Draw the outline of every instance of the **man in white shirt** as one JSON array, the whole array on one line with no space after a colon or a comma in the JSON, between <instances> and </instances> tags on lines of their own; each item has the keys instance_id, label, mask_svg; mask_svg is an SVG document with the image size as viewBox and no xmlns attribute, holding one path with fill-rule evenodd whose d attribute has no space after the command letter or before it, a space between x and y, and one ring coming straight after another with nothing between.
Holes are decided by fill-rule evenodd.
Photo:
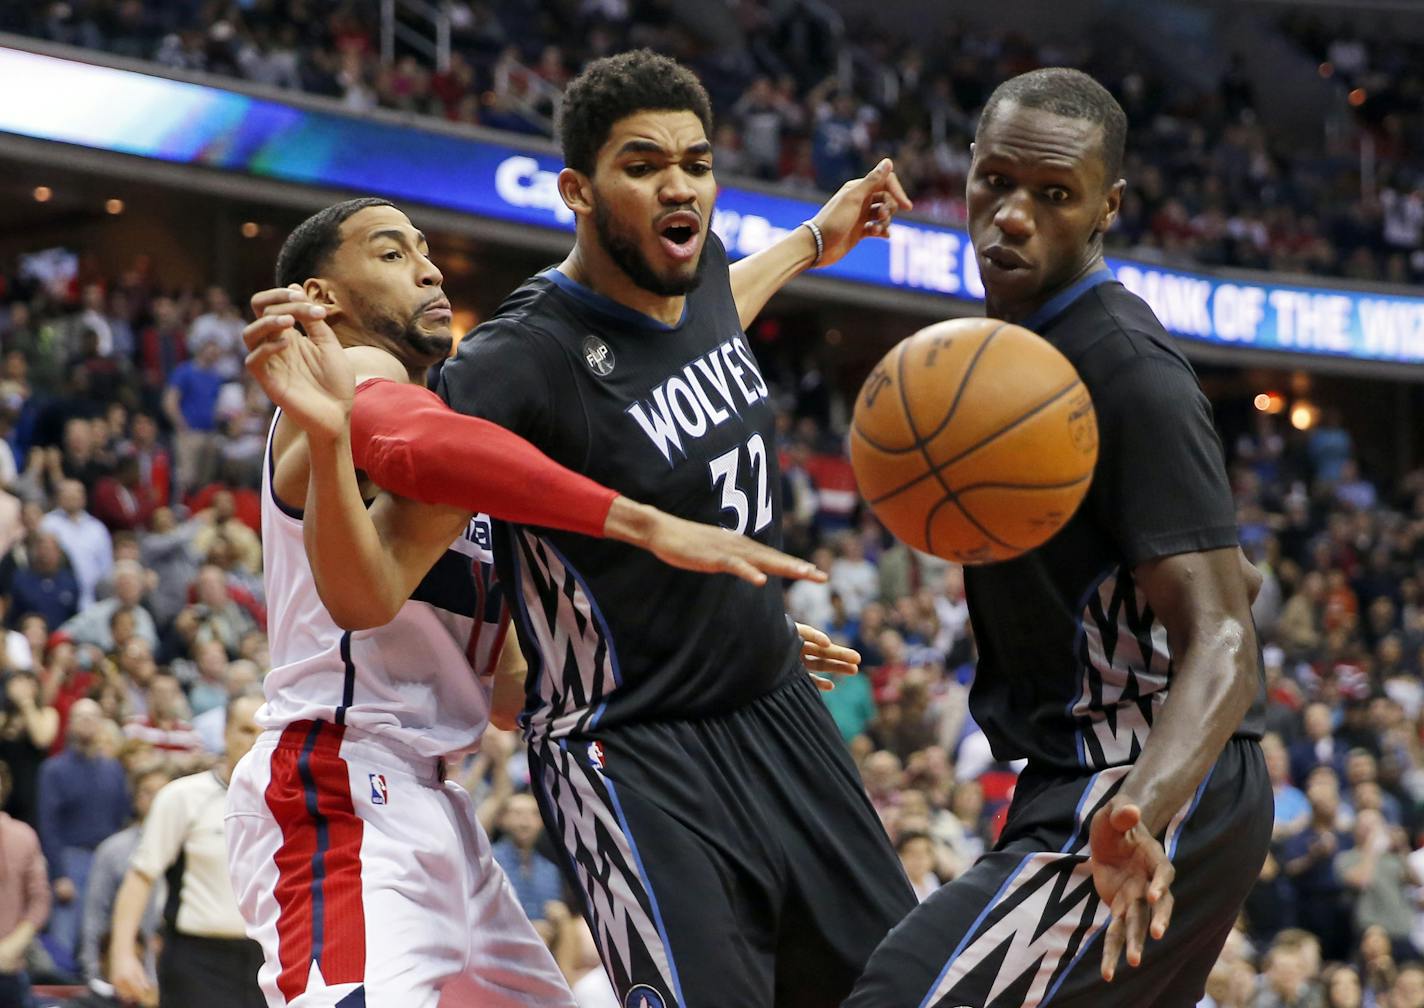
<instances>
[{"instance_id":1,"label":"man in white shirt","mask_svg":"<svg viewBox=\"0 0 1424 1008\"><path fill-rule=\"evenodd\" d=\"M114 562L111 536L104 524L86 511L87 496L84 485L76 479L66 479L60 484L57 495L58 507L45 515L40 522L40 529L54 535L67 555L80 589L79 608L83 610L95 603L95 589L100 582L111 574Z\"/></svg>"},{"instance_id":2,"label":"man in white shirt","mask_svg":"<svg viewBox=\"0 0 1424 1008\"><path fill-rule=\"evenodd\" d=\"M204 1006L208 1008L265 1008L265 1000L256 981L262 958L260 946L248 939L228 874L224 819L227 787L233 766L250 750L259 732L254 718L262 697L243 697L230 703L224 759L211 770L174 780L157 794L128 872L115 900L111 946L111 979L120 998L144 1004L152 988L138 955L136 940L140 920L155 881L182 860L182 875L171 881L168 908L177 908L165 915L165 939L158 963L158 986L161 1004Z\"/></svg>"}]
</instances>

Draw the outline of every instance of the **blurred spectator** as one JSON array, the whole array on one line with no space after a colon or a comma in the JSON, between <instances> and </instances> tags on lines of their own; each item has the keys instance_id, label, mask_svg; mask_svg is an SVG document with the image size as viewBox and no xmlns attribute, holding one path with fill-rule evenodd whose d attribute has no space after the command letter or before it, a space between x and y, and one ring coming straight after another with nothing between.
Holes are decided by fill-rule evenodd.
<instances>
[{"instance_id":1,"label":"blurred spectator","mask_svg":"<svg viewBox=\"0 0 1424 1008\"><path fill-rule=\"evenodd\" d=\"M237 517L235 497L231 491L225 489L213 494L211 506L192 517L195 528L193 547L199 555L206 556L217 538L225 539L232 548L235 563L248 573L260 572L262 560L261 542L256 532Z\"/></svg>"},{"instance_id":2,"label":"blurred spectator","mask_svg":"<svg viewBox=\"0 0 1424 1008\"><path fill-rule=\"evenodd\" d=\"M154 572L155 587L149 599L155 621L162 627L168 627L187 604L188 587L197 577L201 555L194 544L199 528L193 523L178 524L170 507L160 507L154 512L150 531L140 535L140 547L143 565Z\"/></svg>"},{"instance_id":3,"label":"blurred spectator","mask_svg":"<svg viewBox=\"0 0 1424 1008\"><path fill-rule=\"evenodd\" d=\"M261 701L254 697L231 705L221 762L208 771L173 780L157 793L126 875L116 894L112 921L111 976L119 997L140 1000L150 997L154 989L141 960L137 941L143 916L156 883L179 861L184 867L165 903L165 937L157 965L157 992L161 1003L184 1005L208 1004L218 1008L264 1008L264 998L256 978L263 961L260 945L248 939L228 874L224 819L227 786L233 767L251 748L260 731L253 717Z\"/></svg>"},{"instance_id":4,"label":"blurred spectator","mask_svg":"<svg viewBox=\"0 0 1424 1008\"><path fill-rule=\"evenodd\" d=\"M94 488L93 514L111 531L134 530L146 527L160 501L154 487L142 479L140 460L136 455L128 455L119 459L113 474L99 479Z\"/></svg>"},{"instance_id":5,"label":"blurred spectator","mask_svg":"<svg viewBox=\"0 0 1424 1008\"><path fill-rule=\"evenodd\" d=\"M53 533L41 532L35 538L29 566L16 571L11 587L13 605L11 610L12 618L17 622L32 613L40 615L50 626L58 627L78 611L79 606L80 588L74 573L63 565L65 558L59 539Z\"/></svg>"},{"instance_id":6,"label":"blurred spectator","mask_svg":"<svg viewBox=\"0 0 1424 1008\"><path fill-rule=\"evenodd\" d=\"M113 549L110 533L100 521L86 511L86 492L83 484L75 479L66 479L58 489L58 507L45 515L40 528L56 537L68 558L79 587L78 604L80 609L94 605L97 585L112 573Z\"/></svg>"},{"instance_id":7,"label":"blurred spectator","mask_svg":"<svg viewBox=\"0 0 1424 1008\"><path fill-rule=\"evenodd\" d=\"M209 339L198 344L194 358L179 365L171 374L163 398L163 411L176 432L177 448L177 485L184 492L211 482L217 471L219 444L216 433L217 426L216 407L220 391L227 378L219 368L222 357L219 342Z\"/></svg>"},{"instance_id":8,"label":"blurred spectator","mask_svg":"<svg viewBox=\"0 0 1424 1008\"><path fill-rule=\"evenodd\" d=\"M125 738L142 743L163 758L171 773L175 776L193 772L206 761L206 751L201 739L187 719L188 706L177 678L169 672L159 671L150 678L147 689L146 713L131 717L124 725Z\"/></svg>"},{"instance_id":9,"label":"blurred spectator","mask_svg":"<svg viewBox=\"0 0 1424 1008\"><path fill-rule=\"evenodd\" d=\"M132 785L134 818L131 823L102 842L96 850L84 898L79 961L83 975L89 982L107 976L107 965L103 960L103 951L108 945L114 901L140 839L142 828L156 794L171 778L165 769L154 767L133 776ZM139 934L146 952L145 967L150 977L154 976L155 939L158 932L163 891L161 886L156 888L143 913Z\"/></svg>"},{"instance_id":10,"label":"blurred spectator","mask_svg":"<svg viewBox=\"0 0 1424 1008\"><path fill-rule=\"evenodd\" d=\"M129 632L142 638L155 648L158 643L157 628L153 617L142 604L147 581L147 573L141 565L132 560L120 560L114 563L112 581L113 595L87 607L59 627L78 645L93 644L106 654L114 652L120 642L115 640L113 625L116 615L126 613L133 621Z\"/></svg>"},{"instance_id":11,"label":"blurred spectator","mask_svg":"<svg viewBox=\"0 0 1424 1008\"><path fill-rule=\"evenodd\" d=\"M509 797L499 821L502 838L492 846L493 856L509 880L523 909L532 921L544 920L546 904L562 899L563 889L562 878L556 865L535 848L543 830L537 803L531 794L514 794Z\"/></svg>"},{"instance_id":12,"label":"blurred spectator","mask_svg":"<svg viewBox=\"0 0 1424 1008\"><path fill-rule=\"evenodd\" d=\"M1412 946L1413 912L1408 896L1409 883L1417 884L1397 848L1399 844L1393 829L1377 810L1363 808L1356 815L1353 847L1335 856L1335 872L1346 887L1353 891L1353 923L1357 937L1372 925L1383 928L1394 947L1396 958L1402 961L1414 958L1417 953Z\"/></svg>"},{"instance_id":13,"label":"blurred spectator","mask_svg":"<svg viewBox=\"0 0 1424 1008\"><path fill-rule=\"evenodd\" d=\"M1341 912L1345 907L1345 890L1336 871L1335 855L1350 848L1353 839L1337 827L1340 805L1337 777L1328 766L1317 766L1309 775L1306 793L1311 805L1311 819L1307 827L1284 841L1281 846L1281 857L1285 873L1295 886L1300 924L1319 937L1326 956L1334 960L1344 960L1348 955L1349 927Z\"/></svg>"},{"instance_id":14,"label":"blurred spectator","mask_svg":"<svg viewBox=\"0 0 1424 1008\"><path fill-rule=\"evenodd\" d=\"M39 772L39 834L54 891L55 903L48 926L51 952L62 969L73 970L82 909L77 897L84 892L96 848L102 841L120 829L128 818L130 804L124 772L117 760L99 754L103 716L98 704L88 698L76 701L69 711L67 743L61 753L46 759Z\"/></svg>"},{"instance_id":15,"label":"blurred spectator","mask_svg":"<svg viewBox=\"0 0 1424 1008\"><path fill-rule=\"evenodd\" d=\"M0 863L5 866L0 875L0 1004L22 1006L30 1003L30 984L26 971L29 948L49 916L51 901L44 860L36 834L31 826L0 812ZM0 803L8 796L9 774L0 762Z\"/></svg>"},{"instance_id":16,"label":"blurred spectator","mask_svg":"<svg viewBox=\"0 0 1424 1008\"><path fill-rule=\"evenodd\" d=\"M208 288L205 297L207 311L194 319L188 333L188 352L193 359L204 359L204 348L214 348L217 352L216 357L210 358L212 368L226 381L233 381L239 376L246 351L242 341L243 322L227 291L215 285Z\"/></svg>"},{"instance_id":17,"label":"blurred spectator","mask_svg":"<svg viewBox=\"0 0 1424 1008\"><path fill-rule=\"evenodd\" d=\"M44 703L40 698L38 680L33 672L11 672L4 680L4 703L0 710L0 760L9 768L10 780L5 790L8 797L4 809L14 818L33 826L38 824L37 792L40 768L59 734L59 714L55 708Z\"/></svg>"}]
</instances>

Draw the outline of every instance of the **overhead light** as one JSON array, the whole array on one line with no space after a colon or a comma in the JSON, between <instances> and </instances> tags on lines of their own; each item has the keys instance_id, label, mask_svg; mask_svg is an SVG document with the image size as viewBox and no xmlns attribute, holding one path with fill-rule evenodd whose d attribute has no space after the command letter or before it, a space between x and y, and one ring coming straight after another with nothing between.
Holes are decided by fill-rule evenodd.
<instances>
[{"instance_id":1,"label":"overhead light","mask_svg":"<svg viewBox=\"0 0 1424 1008\"><path fill-rule=\"evenodd\" d=\"M1319 76L1323 78L1330 78L1334 72L1334 68L1331 62L1326 61L1319 64L1318 69Z\"/></svg>"},{"instance_id":2,"label":"overhead light","mask_svg":"<svg viewBox=\"0 0 1424 1008\"><path fill-rule=\"evenodd\" d=\"M125 205L122 199L114 198L109 198L105 204L105 209L108 214L113 215L118 215L124 213Z\"/></svg>"},{"instance_id":3,"label":"overhead light","mask_svg":"<svg viewBox=\"0 0 1424 1008\"><path fill-rule=\"evenodd\" d=\"M1308 402L1300 401L1291 409L1290 416L1291 425L1296 429L1303 431L1308 430L1315 425L1319 418L1320 413L1319 408Z\"/></svg>"},{"instance_id":4,"label":"overhead light","mask_svg":"<svg viewBox=\"0 0 1424 1008\"><path fill-rule=\"evenodd\" d=\"M244 238L253 238L257 237L260 231L259 225L255 222L251 221L247 221L242 224L240 230Z\"/></svg>"},{"instance_id":5,"label":"overhead light","mask_svg":"<svg viewBox=\"0 0 1424 1008\"><path fill-rule=\"evenodd\" d=\"M44 186L39 186L34 189L32 194L35 201L42 203L48 202L52 197L53 193L50 187Z\"/></svg>"},{"instance_id":6,"label":"overhead light","mask_svg":"<svg viewBox=\"0 0 1424 1008\"><path fill-rule=\"evenodd\" d=\"M1362 88L1357 87L1351 90L1347 97L1348 102L1351 106L1356 107L1362 106L1365 102L1367 98L1367 92Z\"/></svg>"},{"instance_id":7,"label":"overhead light","mask_svg":"<svg viewBox=\"0 0 1424 1008\"><path fill-rule=\"evenodd\" d=\"M1253 404L1258 411L1272 415L1279 414L1284 410L1286 401L1281 393L1273 391L1258 393L1253 400Z\"/></svg>"}]
</instances>

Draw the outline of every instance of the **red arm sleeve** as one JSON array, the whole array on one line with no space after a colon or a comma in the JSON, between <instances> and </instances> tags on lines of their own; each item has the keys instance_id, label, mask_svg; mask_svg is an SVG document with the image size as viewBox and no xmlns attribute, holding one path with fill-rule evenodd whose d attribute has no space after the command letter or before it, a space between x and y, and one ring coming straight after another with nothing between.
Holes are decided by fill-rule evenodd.
<instances>
[{"instance_id":1,"label":"red arm sleeve","mask_svg":"<svg viewBox=\"0 0 1424 1008\"><path fill-rule=\"evenodd\" d=\"M527 440L491 422L454 412L434 393L419 386L376 377L361 383L356 390L351 420L353 460L379 487L423 503L447 505L485 512L498 519L602 537L606 518L617 493L554 462Z\"/></svg>"}]
</instances>

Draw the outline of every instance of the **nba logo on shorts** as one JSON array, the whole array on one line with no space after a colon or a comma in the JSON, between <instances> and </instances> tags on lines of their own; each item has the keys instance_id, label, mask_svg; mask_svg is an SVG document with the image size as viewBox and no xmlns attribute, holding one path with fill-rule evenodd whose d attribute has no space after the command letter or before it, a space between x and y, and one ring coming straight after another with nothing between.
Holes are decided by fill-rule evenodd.
<instances>
[{"instance_id":1,"label":"nba logo on shorts","mask_svg":"<svg viewBox=\"0 0 1424 1008\"><path fill-rule=\"evenodd\" d=\"M663 997L655 990L649 986L640 984L630 989L624 1001L624 1008L666 1008L666 1003Z\"/></svg>"},{"instance_id":2,"label":"nba logo on shorts","mask_svg":"<svg viewBox=\"0 0 1424 1008\"><path fill-rule=\"evenodd\" d=\"M386 780L383 774L375 773L368 774L371 792L370 800L373 805L387 805L388 793Z\"/></svg>"},{"instance_id":3,"label":"nba logo on shorts","mask_svg":"<svg viewBox=\"0 0 1424 1008\"><path fill-rule=\"evenodd\" d=\"M590 335L583 341L583 348L584 358L589 368L599 377L607 377L614 369L614 356L608 345L596 336Z\"/></svg>"},{"instance_id":4,"label":"nba logo on shorts","mask_svg":"<svg viewBox=\"0 0 1424 1008\"><path fill-rule=\"evenodd\" d=\"M589 760L593 767L601 772L605 766L605 755L601 742L594 741L589 744L587 752Z\"/></svg>"}]
</instances>

